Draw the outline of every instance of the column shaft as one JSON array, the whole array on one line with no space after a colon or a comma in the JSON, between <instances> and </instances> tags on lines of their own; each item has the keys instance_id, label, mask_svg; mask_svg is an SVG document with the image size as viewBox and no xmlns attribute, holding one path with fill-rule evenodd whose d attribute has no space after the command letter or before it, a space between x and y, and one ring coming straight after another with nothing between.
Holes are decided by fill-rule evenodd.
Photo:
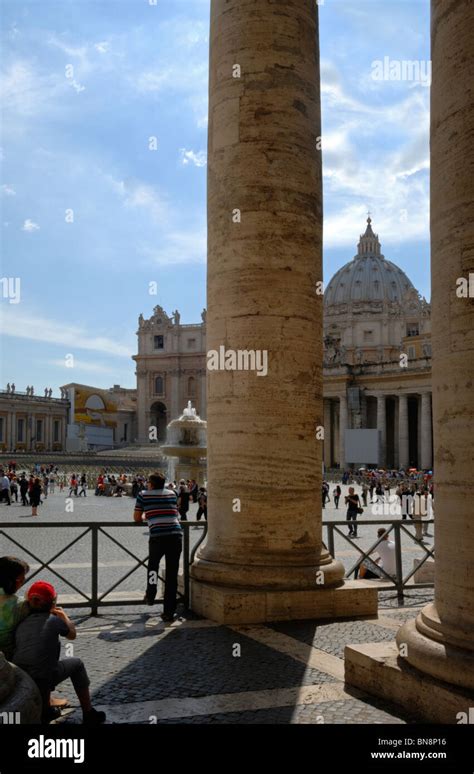
<instances>
[{"instance_id":1,"label":"column shaft","mask_svg":"<svg viewBox=\"0 0 474 774\"><path fill-rule=\"evenodd\" d=\"M460 277L467 281L474 270L473 230L474 212L474 94L472 87L474 80L474 4L469 0L446 4L445 0L432 0L431 169L432 339L432 381L435 460L435 602L424 609L415 621L404 625L397 635L397 643L407 643L407 657L410 664L446 682L474 690L474 574L472 570L474 551L474 531L472 523L473 396L474 370L474 305L471 298L457 294Z\"/></svg>"},{"instance_id":2,"label":"column shaft","mask_svg":"<svg viewBox=\"0 0 474 774\"><path fill-rule=\"evenodd\" d=\"M321 156L316 143L321 131L317 5L309 0L288 0L282 4L244 0L213 0L211 4L208 176L208 309L207 313L208 387L208 458L209 528L207 541L191 571L195 580L230 587L290 589L315 589L315 570L324 565L324 585L338 584L343 576L342 568L322 547L320 498L313 496L321 487L323 441L316 438L316 428L323 425L322 358L322 296L316 292L316 283L322 279L322 189ZM210 369L209 354L222 352L229 353ZM244 365L240 352L254 352L255 360L246 357Z\"/></svg>"},{"instance_id":3,"label":"column shaft","mask_svg":"<svg viewBox=\"0 0 474 774\"><path fill-rule=\"evenodd\" d=\"M424 470L432 468L432 428L431 405L431 395L428 391L421 394L421 466Z\"/></svg>"},{"instance_id":4,"label":"column shaft","mask_svg":"<svg viewBox=\"0 0 474 774\"><path fill-rule=\"evenodd\" d=\"M339 398L339 459L340 469L344 470L346 465L345 454L345 431L348 425L348 410L346 393Z\"/></svg>"},{"instance_id":5,"label":"column shaft","mask_svg":"<svg viewBox=\"0 0 474 774\"><path fill-rule=\"evenodd\" d=\"M377 395L377 428L381 434L380 460L380 465L383 466L386 464L386 442L387 444L386 435L386 395Z\"/></svg>"},{"instance_id":6,"label":"column shaft","mask_svg":"<svg viewBox=\"0 0 474 774\"><path fill-rule=\"evenodd\" d=\"M398 399L399 411L398 434L399 439L398 443L399 449L399 467L405 469L408 467L409 461L409 437L408 414L408 396L405 394L401 394Z\"/></svg>"}]
</instances>

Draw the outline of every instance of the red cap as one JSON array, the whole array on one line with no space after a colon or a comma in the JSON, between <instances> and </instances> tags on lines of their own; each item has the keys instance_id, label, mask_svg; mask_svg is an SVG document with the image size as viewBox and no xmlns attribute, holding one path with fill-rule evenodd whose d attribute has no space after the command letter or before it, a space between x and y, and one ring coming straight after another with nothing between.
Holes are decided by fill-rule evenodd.
<instances>
[{"instance_id":1,"label":"red cap","mask_svg":"<svg viewBox=\"0 0 474 774\"><path fill-rule=\"evenodd\" d=\"M45 603L51 603L55 600L57 595L55 589L49 582L39 581L32 584L32 586L28 589L27 594L27 599L30 600L34 597Z\"/></svg>"}]
</instances>

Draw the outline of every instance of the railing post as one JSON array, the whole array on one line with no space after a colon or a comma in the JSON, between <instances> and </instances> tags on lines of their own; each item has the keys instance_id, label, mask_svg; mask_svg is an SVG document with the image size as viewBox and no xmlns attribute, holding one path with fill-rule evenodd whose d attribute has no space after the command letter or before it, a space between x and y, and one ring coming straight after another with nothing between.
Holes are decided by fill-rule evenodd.
<instances>
[{"instance_id":1,"label":"railing post","mask_svg":"<svg viewBox=\"0 0 474 774\"><path fill-rule=\"evenodd\" d=\"M401 544L401 537L400 524L394 521L393 525L395 530L395 542L396 564L397 596L399 601L403 602L404 598L403 577L402 555Z\"/></svg>"},{"instance_id":2,"label":"railing post","mask_svg":"<svg viewBox=\"0 0 474 774\"><path fill-rule=\"evenodd\" d=\"M189 528L190 530L189 524L183 525L184 533L184 546L183 544L184 552L183 562L184 578L184 600L185 608L189 610L190 596L190 567L189 563L190 559L189 551L190 543Z\"/></svg>"},{"instance_id":3,"label":"railing post","mask_svg":"<svg viewBox=\"0 0 474 774\"><path fill-rule=\"evenodd\" d=\"M92 616L98 616L98 535L99 525L93 525L92 528L92 564L91 568L92 576L91 613Z\"/></svg>"},{"instance_id":4,"label":"railing post","mask_svg":"<svg viewBox=\"0 0 474 774\"><path fill-rule=\"evenodd\" d=\"M332 523L326 523L326 527L328 531L328 550L330 554L333 558L335 558L335 554L334 553L335 549L334 536L334 527Z\"/></svg>"}]
</instances>

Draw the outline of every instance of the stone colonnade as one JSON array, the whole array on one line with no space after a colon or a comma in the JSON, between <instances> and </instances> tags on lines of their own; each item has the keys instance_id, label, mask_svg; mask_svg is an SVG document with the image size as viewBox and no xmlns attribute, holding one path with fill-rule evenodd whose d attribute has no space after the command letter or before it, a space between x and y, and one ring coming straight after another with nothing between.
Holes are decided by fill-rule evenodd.
<instances>
[{"instance_id":1,"label":"stone colonnade","mask_svg":"<svg viewBox=\"0 0 474 774\"><path fill-rule=\"evenodd\" d=\"M318 27L318 5L311 0L287 0L283 3L236 0L213 0L211 5L208 182L208 281L207 350L254 351L269 359L266 376L249 369L212 370L208 374L208 464L209 530L207 540L192 567L192 606L195 611L222 621L248 622L287 618L343 615L343 608L377 610L372 588L343 584L343 566L331 557L322 543L321 503L313 497L321 482L323 445L316 432L323 424L322 360L323 300L316 287L322 276L322 167L318 139L321 134Z\"/></svg>"},{"instance_id":2,"label":"stone colonnade","mask_svg":"<svg viewBox=\"0 0 474 774\"><path fill-rule=\"evenodd\" d=\"M466 719L472 710L474 698L474 536L472 499L474 386L474 303L472 298L458 296L459 279L468 280L474 271L474 149L472 140L474 133L474 4L469 0L447 3L443 0L432 0L431 175L432 375L436 494L435 543L436 548L434 601L426 606L416 619L406 622L397 633L396 642L347 646L345 657L345 676L348 683L395 702L429 722L457 724L461 712Z\"/></svg>"},{"instance_id":3,"label":"stone colonnade","mask_svg":"<svg viewBox=\"0 0 474 774\"><path fill-rule=\"evenodd\" d=\"M366 423L365 427L376 427L381 433L381 455L379 465L389 465L391 461L396 468L406 468L413 462L423 469L431 469L433 464L432 446L433 438L432 433L431 392L425 390L421 392L391 393L366 391L363 399L372 398L376 401L376 410L373 424ZM324 459L325 465L328 469L337 465L342 469L348 465L345 457L344 440L345 430L351 428L346 392L334 397L324 399L324 426L325 430ZM387 402L389 398L394 404L393 427L393 449L390 460L387 452ZM416 460L410 459L409 448L410 435L416 432L417 440L416 445L418 452ZM417 419L409 425L408 398L417 403ZM367 412L364 413L367 421Z\"/></svg>"},{"instance_id":4,"label":"stone colonnade","mask_svg":"<svg viewBox=\"0 0 474 774\"><path fill-rule=\"evenodd\" d=\"M474 4L469 0L446 5L445 0L432 0L432 42L433 80L431 98L431 202L432 333L433 351L432 376L435 441L436 507L435 539L436 549L434 602L423 609L416 620L405 624L397 635L397 644L406 643L408 662L422 671L451 684L474 690L474 537L472 503L474 384L474 299L457 297L458 279L474 271L474 149L472 140L474 133Z\"/></svg>"}]
</instances>

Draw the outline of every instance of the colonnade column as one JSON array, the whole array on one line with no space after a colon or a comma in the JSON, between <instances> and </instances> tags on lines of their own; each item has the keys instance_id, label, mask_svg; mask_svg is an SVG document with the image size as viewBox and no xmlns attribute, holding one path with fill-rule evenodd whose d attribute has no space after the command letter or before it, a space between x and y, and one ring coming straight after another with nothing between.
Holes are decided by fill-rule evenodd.
<instances>
[{"instance_id":1,"label":"colonnade column","mask_svg":"<svg viewBox=\"0 0 474 774\"><path fill-rule=\"evenodd\" d=\"M323 423L322 355L323 307L317 284L322 278L322 172L317 139L321 132L317 4L308 0L288 0L278 3L243 0L211 0L208 178L208 297L207 326L208 374L208 465L209 529L207 539L191 569L193 610L221 620L251 621L313 616L326 595L345 595L342 563L334 561L322 544L320 497L313 496L321 487L323 441L317 435ZM255 352L255 366L239 367L239 353Z\"/></svg>"},{"instance_id":2,"label":"colonnade column","mask_svg":"<svg viewBox=\"0 0 474 774\"><path fill-rule=\"evenodd\" d=\"M399 468L407 469L409 462L409 437L408 414L408 396L405 394L400 394L398 400L399 415L398 416L398 430L399 464Z\"/></svg>"},{"instance_id":3,"label":"colonnade column","mask_svg":"<svg viewBox=\"0 0 474 774\"><path fill-rule=\"evenodd\" d=\"M474 218L474 99L472 87L474 79L474 4L469 0L448 4L443 0L432 0L431 178L432 332L432 387L435 460L435 540L436 546L434 603L427 605L414 621L406 623L397 634L397 644L405 644L408 662L424 673L472 691L474 687L474 574L472 570L474 551L474 536L472 506L472 463L474 439L472 435L474 366L474 305L471 298L457 294L461 278L469 279L469 273L474 271L474 247L472 225Z\"/></svg>"},{"instance_id":4,"label":"colonnade column","mask_svg":"<svg viewBox=\"0 0 474 774\"><path fill-rule=\"evenodd\" d=\"M386 396L380 393L377 397L377 428L381 434L381 442L379 463L382 467L386 464Z\"/></svg>"},{"instance_id":5,"label":"colonnade column","mask_svg":"<svg viewBox=\"0 0 474 774\"><path fill-rule=\"evenodd\" d=\"M345 393L339 397L339 461L340 469L344 470L346 465L345 454L345 430L347 429L348 421L348 416L347 395Z\"/></svg>"},{"instance_id":6,"label":"colonnade column","mask_svg":"<svg viewBox=\"0 0 474 774\"><path fill-rule=\"evenodd\" d=\"M421 394L421 468L425 470L432 468L432 428L431 405L431 395L428 391Z\"/></svg>"}]
</instances>

